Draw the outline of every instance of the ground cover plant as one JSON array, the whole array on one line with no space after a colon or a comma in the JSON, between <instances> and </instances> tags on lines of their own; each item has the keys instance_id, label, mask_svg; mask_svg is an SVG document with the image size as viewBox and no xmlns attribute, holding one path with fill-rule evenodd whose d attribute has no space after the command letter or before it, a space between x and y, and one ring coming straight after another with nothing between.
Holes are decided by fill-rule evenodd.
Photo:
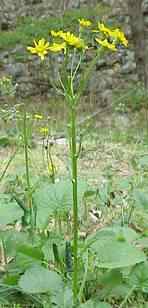
<instances>
[{"instance_id":1,"label":"ground cover plant","mask_svg":"<svg viewBox=\"0 0 148 308\"><path fill-rule=\"evenodd\" d=\"M83 173L78 167L78 162L94 143L85 142L85 136L82 129L77 126L77 108L88 80L93 71L97 59L105 52L118 52L118 48L127 48L128 42L123 32L119 29L110 28L99 22L94 25L92 21L80 18L77 27L77 33L67 32L63 29L51 30L49 42L43 38L34 41L34 45L27 48L29 52L40 57L42 62L51 53L60 54L62 61L58 82L54 86L65 99L68 112L67 135L62 152L62 159L64 155L64 148L70 154L66 156L65 171L58 177L58 170L60 163L55 157L55 146L51 137L49 120L41 114L30 114L23 104L18 104L12 111L8 108L1 110L1 118L6 128L12 120L16 137L8 161L3 163L0 177L1 187L0 203L1 247L0 300L2 305L9 305L13 302L16 307L77 307L81 308L102 307L146 307L148 290L147 237L147 199L147 155L140 153L140 157L135 157L134 152L130 153L119 146L111 150L102 142L101 151L109 155L108 165L104 169L105 181L89 183L84 180ZM128 177L124 179L121 175L116 178L113 171L114 165L109 164L111 154L115 162L124 155L130 156L130 163L127 169ZM39 156L34 144L33 135L34 130L42 135L42 150ZM11 94L15 91L8 78L1 81L1 88ZM92 53L92 58L86 69L82 62L90 48ZM15 171L12 166L13 162L18 163ZM38 163L42 156L42 164ZM5 147L4 138L1 142ZM90 173L94 167L90 166ZM131 170L135 170L134 176ZM33 161L31 158L34 152Z\"/></svg>"}]
</instances>

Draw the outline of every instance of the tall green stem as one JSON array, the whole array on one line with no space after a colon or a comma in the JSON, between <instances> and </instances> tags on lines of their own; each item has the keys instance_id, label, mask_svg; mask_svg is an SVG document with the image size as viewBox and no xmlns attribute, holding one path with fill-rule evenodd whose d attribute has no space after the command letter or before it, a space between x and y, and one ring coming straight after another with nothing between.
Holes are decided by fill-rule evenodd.
<instances>
[{"instance_id":1,"label":"tall green stem","mask_svg":"<svg viewBox=\"0 0 148 308\"><path fill-rule=\"evenodd\" d=\"M72 162L72 175L73 195L73 251L74 259L73 278L73 300L75 307L77 303L78 287L78 207L77 188L77 158L76 139L76 109L74 105L71 109L71 152L72 158L71 156Z\"/></svg>"},{"instance_id":2,"label":"tall green stem","mask_svg":"<svg viewBox=\"0 0 148 308\"><path fill-rule=\"evenodd\" d=\"M30 222L33 228L33 213L32 202L31 191L30 178L29 163L28 146L28 142L27 125L27 116L25 108L24 110L24 114L23 129L24 145L24 152L26 175L27 192L27 212L29 213L30 217Z\"/></svg>"},{"instance_id":3,"label":"tall green stem","mask_svg":"<svg viewBox=\"0 0 148 308\"><path fill-rule=\"evenodd\" d=\"M23 127L24 143L24 149L25 161L26 175L26 179L28 193L30 190L30 181L29 166L28 148L28 144L27 129L27 119L26 110L24 110L24 123Z\"/></svg>"}]
</instances>

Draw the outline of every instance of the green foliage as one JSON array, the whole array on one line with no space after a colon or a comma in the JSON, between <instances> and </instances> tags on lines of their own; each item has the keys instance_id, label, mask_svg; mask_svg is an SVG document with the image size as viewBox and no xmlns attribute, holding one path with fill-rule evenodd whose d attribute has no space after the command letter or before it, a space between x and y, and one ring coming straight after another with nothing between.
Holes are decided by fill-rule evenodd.
<instances>
[{"instance_id":1,"label":"green foliage","mask_svg":"<svg viewBox=\"0 0 148 308\"><path fill-rule=\"evenodd\" d=\"M103 5L102 7L100 3L96 8L89 7L66 11L64 17L54 17L38 19L33 18L29 17L22 18L19 20L15 30L6 32L2 31L0 33L0 50L4 49L13 48L17 44L21 44L26 47L27 45L31 44L34 38L38 39L43 37L48 38L50 29L51 30L61 29L64 26L65 29L73 31L78 23L78 19L82 17L87 18L94 16L97 19L109 10L108 6ZM20 58L20 53L16 56Z\"/></svg>"},{"instance_id":2,"label":"green foliage","mask_svg":"<svg viewBox=\"0 0 148 308\"><path fill-rule=\"evenodd\" d=\"M135 235L133 231L129 229L127 230L123 228L122 232L122 227L121 229L117 229L117 231L109 229L105 229L101 231L97 232L94 242L90 245L90 247L94 254L96 255L97 265L100 268L104 268L113 269L125 267L132 266L138 263L144 262L146 259L146 257L143 252L138 249L133 245L128 242L134 239L135 239ZM93 241L93 238L91 238L91 241Z\"/></svg>"},{"instance_id":3,"label":"green foliage","mask_svg":"<svg viewBox=\"0 0 148 308\"><path fill-rule=\"evenodd\" d=\"M19 283L19 287L21 288L23 292L28 293L34 294L39 293L45 293L54 294L59 291L60 291L61 288L63 288L63 283L61 278L56 272L50 271L47 269L41 266L34 266L36 267L29 268L20 279Z\"/></svg>"},{"instance_id":4,"label":"green foliage","mask_svg":"<svg viewBox=\"0 0 148 308\"><path fill-rule=\"evenodd\" d=\"M39 308L109 308L112 304L121 308L136 296L147 298L148 288L148 272L147 255L148 249L147 228L141 224L135 224L135 217L146 217L148 200L147 191L147 157L135 160L136 175L118 178L114 179L111 164L103 174L105 180L103 185L98 185L98 174L97 181L91 189L85 181L78 178L77 173L78 158L80 158L81 144L77 140L76 113L77 102L80 98L96 62L95 57L81 77L78 89L73 88L73 79L77 72L72 64L70 77L66 72L64 93L68 101L68 105L70 116L69 131L70 157L72 165L72 174L69 180L65 174L63 180L60 174L52 183L47 176L41 176L40 171L36 172L37 177L32 175L31 144L33 133L33 116L27 113L24 107L19 113L15 113L15 127L14 134L17 134L18 140L17 144L23 157L23 166L15 172L12 167L12 176L6 179L7 187L3 187L4 192L0 197L0 225L3 229L0 233L0 255L1 259L0 270L0 303L8 305L16 301L23 305L32 305ZM48 37L50 30L64 28L71 31L77 26L79 17L98 19L98 10L101 18L104 12L100 4L95 8L85 8L82 14L82 9L66 12L63 17L38 20L29 18L18 24L14 36L11 32L3 33L0 37L0 49L7 47L12 47L17 43L25 45L29 45L34 38ZM142 88L137 88L132 97L135 102L134 110L140 108L141 101L146 99ZM88 225L90 211L88 206L92 209L97 206L101 213L96 224L92 222ZM9 121L13 122L13 113L2 110L2 120L8 133ZM123 153L113 151L115 162L119 161ZM138 174L139 169L146 170L142 179ZM46 147L46 139L51 136L43 136L43 147ZM7 138L2 138L1 144L6 146ZM126 104L130 108L129 92ZM33 162L37 168L36 156ZM48 119L44 121L49 127ZM102 141L104 154L105 145ZM144 177L145 187L142 186ZM84 211L87 217L85 222ZM15 57L19 59L19 53Z\"/></svg>"},{"instance_id":5,"label":"green foliage","mask_svg":"<svg viewBox=\"0 0 148 308\"><path fill-rule=\"evenodd\" d=\"M49 217L55 214L55 213L59 214L64 217L64 214L69 213L71 212L72 204L72 183L68 180L63 180L65 181L61 181L54 184L44 183L37 189L33 195L33 200L35 205L37 209L37 212L36 223L39 228L44 228L48 225L49 219ZM87 185L84 181L80 180L79 182L78 189L78 194L79 204L81 204L84 193L87 189Z\"/></svg>"},{"instance_id":6,"label":"green foliage","mask_svg":"<svg viewBox=\"0 0 148 308\"><path fill-rule=\"evenodd\" d=\"M146 262L141 264L140 264L135 267L132 271L129 278L129 285L134 287L137 290L147 294L148 292L148 262Z\"/></svg>"},{"instance_id":7,"label":"green foliage","mask_svg":"<svg viewBox=\"0 0 148 308\"><path fill-rule=\"evenodd\" d=\"M87 301L85 304L80 305L80 308L111 308L111 307L108 303L96 301L96 302L92 300Z\"/></svg>"},{"instance_id":8,"label":"green foliage","mask_svg":"<svg viewBox=\"0 0 148 308\"><path fill-rule=\"evenodd\" d=\"M12 223L13 223L18 220L23 216L23 212L21 208L19 206L15 200L11 200L11 196L9 196L5 194L1 194L0 197L0 224L2 225L6 225Z\"/></svg>"},{"instance_id":9,"label":"green foliage","mask_svg":"<svg viewBox=\"0 0 148 308\"><path fill-rule=\"evenodd\" d=\"M135 86L135 84L133 84L124 90L125 89L116 90L114 91L113 106L116 112L117 111L123 113L130 111L134 112L137 111L141 110L142 108L146 108L146 110L148 106L147 103L148 97L148 93L144 87L140 84L138 82Z\"/></svg>"}]
</instances>

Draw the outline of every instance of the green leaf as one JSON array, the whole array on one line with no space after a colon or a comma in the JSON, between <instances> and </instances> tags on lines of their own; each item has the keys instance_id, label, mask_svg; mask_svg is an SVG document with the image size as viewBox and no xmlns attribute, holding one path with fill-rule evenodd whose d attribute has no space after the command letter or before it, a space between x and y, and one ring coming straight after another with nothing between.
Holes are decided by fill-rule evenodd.
<instances>
[{"instance_id":1,"label":"green leaf","mask_svg":"<svg viewBox=\"0 0 148 308\"><path fill-rule=\"evenodd\" d=\"M30 245L24 244L19 244L17 247L17 253L20 253L30 257L36 260L42 260L43 258L43 253L42 253L40 248L38 247L34 247Z\"/></svg>"},{"instance_id":2,"label":"green leaf","mask_svg":"<svg viewBox=\"0 0 148 308\"><path fill-rule=\"evenodd\" d=\"M135 285L135 289L139 290L144 293L147 293L148 295L148 262L144 262L146 263L139 264L135 267L130 275L129 280L129 284L134 287Z\"/></svg>"},{"instance_id":3,"label":"green leaf","mask_svg":"<svg viewBox=\"0 0 148 308\"><path fill-rule=\"evenodd\" d=\"M139 159L139 162L140 166L144 167L148 167L148 156L143 156L143 157Z\"/></svg>"},{"instance_id":4,"label":"green leaf","mask_svg":"<svg viewBox=\"0 0 148 308\"><path fill-rule=\"evenodd\" d=\"M114 269L109 271L107 270L99 280L99 283L102 287L100 291L99 289L99 294L97 295L101 298L123 298L125 297L131 288L124 283L123 280L123 274L122 274L120 269Z\"/></svg>"},{"instance_id":5,"label":"green leaf","mask_svg":"<svg viewBox=\"0 0 148 308\"><path fill-rule=\"evenodd\" d=\"M72 206L72 185L71 181L65 180L54 184L50 184L46 183L44 184L34 193L33 198L35 204L37 208L37 226L41 228L46 226L48 223L49 217L55 213L59 213L61 214L66 212L70 210ZM78 200L79 204L81 204L82 198L87 188L87 184L83 181L80 180L78 184Z\"/></svg>"},{"instance_id":6,"label":"green leaf","mask_svg":"<svg viewBox=\"0 0 148 308\"><path fill-rule=\"evenodd\" d=\"M96 302L92 300L89 300L85 303L80 305L80 308L111 308L110 304L103 302Z\"/></svg>"},{"instance_id":7,"label":"green leaf","mask_svg":"<svg viewBox=\"0 0 148 308\"><path fill-rule=\"evenodd\" d=\"M63 283L61 278L57 273L53 271L49 271L49 270L41 266L35 266L33 267L28 269L20 279L19 282L19 286L22 290L23 292L32 294L43 293L49 293L52 295L54 294L63 288Z\"/></svg>"},{"instance_id":8,"label":"green leaf","mask_svg":"<svg viewBox=\"0 0 148 308\"><path fill-rule=\"evenodd\" d=\"M37 266L37 264L41 265L43 261L44 256L40 248L41 247L34 247L30 244L24 243L26 244L21 244L19 243L16 248L16 254L14 266L17 269L21 269L19 270L25 271L27 268L32 266L36 264Z\"/></svg>"},{"instance_id":9,"label":"green leaf","mask_svg":"<svg viewBox=\"0 0 148 308\"><path fill-rule=\"evenodd\" d=\"M96 255L98 267L112 269L125 267L132 266L138 263L140 263L146 261L146 257L144 253L137 248L126 242L118 241L119 240L108 238L110 239L106 239L99 241L99 240L93 243L91 246L92 249Z\"/></svg>"},{"instance_id":10,"label":"green leaf","mask_svg":"<svg viewBox=\"0 0 148 308\"><path fill-rule=\"evenodd\" d=\"M62 288L59 290L57 291L59 292L53 295L52 296L51 301L54 307L59 308L66 308L73 307L73 294L71 289L67 287L63 290Z\"/></svg>"},{"instance_id":11,"label":"green leaf","mask_svg":"<svg viewBox=\"0 0 148 308\"><path fill-rule=\"evenodd\" d=\"M31 240L29 234L26 232L19 232L13 229L14 230L10 230L2 231L0 233L0 238L4 243L6 251L7 256L15 257L17 252L17 247L22 244L22 243L27 244L32 241Z\"/></svg>"},{"instance_id":12,"label":"green leaf","mask_svg":"<svg viewBox=\"0 0 148 308\"><path fill-rule=\"evenodd\" d=\"M145 209L143 210L148 210L148 194L140 190L136 189L133 191L133 197L135 201L135 207L136 205L139 209L139 207Z\"/></svg>"},{"instance_id":13,"label":"green leaf","mask_svg":"<svg viewBox=\"0 0 148 308\"><path fill-rule=\"evenodd\" d=\"M142 237L144 238L140 238L140 239L136 241L136 245L138 245L138 247L143 248L141 249L146 248L148 249L148 237Z\"/></svg>"},{"instance_id":14,"label":"green leaf","mask_svg":"<svg viewBox=\"0 0 148 308\"><path fill-rule=\"evenodd\" d=\"M17 284L19 278L19 275L17 274L14 275L8 274L3 278L3 283L7 285L11 285L9 286L13 285L12 286L18 285Z\"/></svg>"},{"instance_id":15,"label":"green leaf","mask_svg":"<svg viewBox=\"0 0 148 308\"><path fill-rule=\"evenodd\" d=\"M88 237L87 241L91 243L95 242L97 240L109 240L109 238L112 242L112 240L125 241L129 242L129 243L134 241L139 238L139 235L132 229L128 227L123 227L114 225L111 227L103 228L103 229L98 231L95 235L92 236L92 235Z\"/></svg>"},{"instance_id":16,"label":"green leaf","mask_svg":"<svg viewBox=\"0 0 148 308\"><path fill-rule=\"evenodd\" d=\"M0 197L0 225L4 225L11 224L18 220L22 217L24 213L17 203L16 201L11 201L10 197L4 194L3 193Z\"/></svg>"}]
</instances>

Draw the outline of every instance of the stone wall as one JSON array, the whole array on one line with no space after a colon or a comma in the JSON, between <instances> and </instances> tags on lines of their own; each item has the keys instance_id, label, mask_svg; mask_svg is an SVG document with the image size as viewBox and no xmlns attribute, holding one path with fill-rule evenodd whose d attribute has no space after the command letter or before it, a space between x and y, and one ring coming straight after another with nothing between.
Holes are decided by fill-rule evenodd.
<instances>
[{"instance_id":1,"label":"stone wall","mask_svg":"<svg viewBox=\"0 0 148 308\"><path fill-rule=\"evenodd\" d=\"M75 8L86 3L88 1L82 0L30 0L1 0L0 3L0 27L2 30L6 30L11 27L14 26L19 18L27 16L33 16L40 17L51 16L57 14L61 14L59 13L67 8Z\"/></svg>"},{"instance_id":2,"label":"stone wall","mask_svg":"<svg viewBox=\"0 0 148 308\"><path fill-rule=\"evenodd\" d=\"M26 50L18 43L15 48L9 49L9 51L0 51L0 62L1 68L0 77L4 75L11 75L13 79L18 85L18 89L17 94L26 97L32 95L32 96L46 94L49 96L54 94L54 90L50 81L49 76L54 74L54 78L57 79L57 65L52 58L46 60L45 67L41 66L39 59L31 56L30 54L25 61L25 56ZM122 52L116 53L111 56L108 56L103 59L99 60L96 66L96 70L89 83L86 93L93 93L98 97L100 102L105 104L110 100L113 89L123 85L125 87L130 82L137 80L136 67L133 51L129 49L122 54ZM42 17L58 14L63 10L63 6L71 8L72 7L78 7L87 4L88 0L11 0L1 0L0 5L1 27L2 30L6 30L15 25L18 18L25 16L35 16ZM125 32L129 39L131 34L129 24L129 18L127 14L127 8L124 1L120 0L101 0L99 1L105 4L109 4L111 9L108 18L111 19L115 17L119 22L123 22ZM15 54L21 54L23 60L16 59ZM89 1L89 3L93 3L93 1Z\"/></svg>"}]
</instances>

